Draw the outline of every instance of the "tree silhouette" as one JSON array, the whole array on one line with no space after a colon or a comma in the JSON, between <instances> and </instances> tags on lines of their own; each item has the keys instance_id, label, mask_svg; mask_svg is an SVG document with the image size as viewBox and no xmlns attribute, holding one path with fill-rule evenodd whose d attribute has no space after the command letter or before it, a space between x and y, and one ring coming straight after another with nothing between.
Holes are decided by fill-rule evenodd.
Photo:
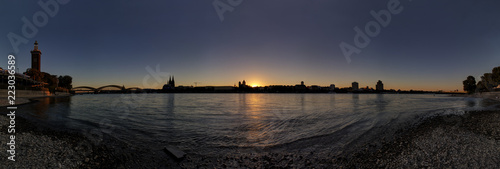
<instances>
[{"instance_id":1,"label":"tree silhouette","mask_svg":"<svg viewBox=\"0 0 500 169\"><path fill-rule=\"evenodd\" d=\"M52 75L48 73L44 72L40 72L43 74L43 82L47 83L48 86L46 86L52 94L53 93L57 87L58 83L57 84L58 79L56 75Z\"/></svg>"},{"instance_id":2,"label":"tree silhouette","mask_svg":"<svg viewBox=\"0 0 500 169\"><path fill-rule=\"evenodd\" d=\"M59 82L58 86L63 88L70 89L72 88L72 77L67 75L63 76L59 76L58 78Z\"/></svg>"},{"instance_id":3,"label":"tree silhouette","mask_svg":"<svg viewBox=\"0 0 500 169\"><path fill-rule=\"evenodd\" d=\"M481 78L481 80L483 84L488 91L491 91L494 86L496 86L494 81L493 78L493 74L491 73L485 73Z\"/></svg>"},{"instance_id":4,"label":"tree silhouette","mask_svg":"<svg viewBox=\"0 0 500 169\"><path fill-rule=\"evenodd\" d=\"M34 80L39 82L43 82L42 81L44 77L44 74L37 70L38 69L32 69L30 68L24 73L29 76Z\"/></svg>"},{"instance_id":5,"label":"tree silhouette","mask_svg":"<svg viewBox=\"0 0 500 169\"><path fill-rule=\"evenodd\" d=\"M474 77L472 76L468 76L466 80L463 81L463 86L464 84L463 88L465 92L466 91L470 94L475 92L477 86L476 85L476 81Z\"/></svg>"},{"instance_id":6,"label":"tree silhouette","mask_svg":"<svg viewBox=\"0 0 500 169\"><path fill-rule=\"evenodd\" d=\"M500 66L498 67L496 67L492 69L492 79L494 83L495 86L499 84L500 84Z\"/></svg>"},{"instance_id":7,"label":"tree silhouette","mask_svg":"<svg viewBox=\"0 0 500 169\"><path fill-rule=\"evenodd\" d=\"M476 90L480 92L487 92L488 91L485 85L482 81L479 81L477 84Z\"/></svg>"}]
</instances>

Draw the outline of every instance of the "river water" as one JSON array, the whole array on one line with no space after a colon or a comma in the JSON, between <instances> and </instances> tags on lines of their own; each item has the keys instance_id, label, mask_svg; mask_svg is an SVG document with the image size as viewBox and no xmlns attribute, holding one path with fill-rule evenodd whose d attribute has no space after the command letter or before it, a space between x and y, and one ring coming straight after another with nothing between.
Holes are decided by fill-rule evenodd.
<instances>
[{"instance_id":1,"label":"river water","mask_svg":"<svg viewBox=\"0 0 500 169\"><path fill-rule=\"evenodd\" d=\"M423 94L419 95L399 94L98 94L96 95L80 95L57 98L43 98L38 102L19 107L19 114L42 125L67 130L82 132L92 138L98 144L103 135L111 136L142 149L158 150L167 145L176 147L189 153L208 154L218 153L222 150L232 150L240 148L265 147L272 147L290 144L302 140L306 140L323 136L336 136L329 141L331 146L340 150L355 140L369 140L369 136L377 135L381 132L391 135L394 130L379 130L385 128L404 127L412 124L426 117L441 114L460 114L465 111L491 109L491 105L479 98L450 97L446 95Z\"/></svg>"}]
</instances>

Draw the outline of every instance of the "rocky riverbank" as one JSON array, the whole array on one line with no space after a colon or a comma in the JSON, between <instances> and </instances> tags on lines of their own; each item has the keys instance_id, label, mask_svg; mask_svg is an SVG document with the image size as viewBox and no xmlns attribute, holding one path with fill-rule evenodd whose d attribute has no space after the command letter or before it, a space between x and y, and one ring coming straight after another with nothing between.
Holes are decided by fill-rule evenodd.
<instances>
[{"instance_id":1,"label":"rocky riverbank","mask_svg":"<svg viewBox=\"0 0 500 169\"><path fill-rule=\"evenodd\" d=\"M380 140L383 144L382 148L372 149L368 148L372 145L367 145L365 149L358 152L347 158L342 158L335 162L347 167L368 168L430 168L497 168L500 163L500 111L476 111L474 112L468 112L461 116L455 115L439 116L428 119L419 125L402 132L396 139L390 142L386 142Z\"/></svg>"},{"instance_id":2,"label":"rocky riverbank","mask_svg":"<svg viewBox=\"0 0 500 169\"><path fill-rule=\"evenodd\" d=\"M50 129L35 125L30 121L16 115L16 127L15 140L16 152L15 161L7 160L9 154L5 151L9 147L3 143L9 142L10 135L7 131L9 120L6 116L0 116L0 138L2 153L0 153L0 168L173 168L178 168L176 163L164 153L148 152L136 149L132 146L126 143L104 135L102 141L96 144L81 133L59 130Z\"/></svg>"},{"instance_id":3,"label":"rocky riverbank","mask_svg":"<svg viewBox=\"0 0 500 169\"><path fill-rule=\"evenodd\" d=\"M199 154L190 151L183 160L176 161L159 148L155 151L140 149L134 146L105 135L101 141L97 143L88 138L83 133L44 128L20 117L16 117L16 162L7 160L7 152L0 153L1 161L0 168L146 168L342 168L454 168L496 168L500 162L500 111L474 111L459 115L438 116L427 119L415 126L400 130L393 138L377 138L367 144L353 150L338 154L329 149L329 144L327 139L312 145L304 145L299 149L284 147L240 148L213 155ZM8 120L7 116L0 116L0 140L3 144L9 141L9 136L7 132ZM2 149L8 149L5 144Z\"/></svg>"},{"instance_id":4,"label":"rocky riverbank","mask_svg":"<svg viewBox=\"0 0 500 169\"><path fill-rule=\"evenodd\" d=\"M15 104L18 105L26 104L30 102L29 98L18 98L15 100ZM10 106L9 101L6 99L0 99L0 107L3 107Z\"/></svg>"}]
</instances>

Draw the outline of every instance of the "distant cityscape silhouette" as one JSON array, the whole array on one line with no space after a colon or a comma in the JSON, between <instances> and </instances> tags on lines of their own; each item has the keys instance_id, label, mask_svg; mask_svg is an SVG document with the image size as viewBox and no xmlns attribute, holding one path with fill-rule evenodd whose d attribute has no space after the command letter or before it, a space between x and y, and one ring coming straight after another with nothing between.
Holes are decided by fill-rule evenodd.
<instances>
[{"instance_id":1,"label":"distant cityscape silhouette","mask_svg":"<svg viewBox=\"0 0 500 169\"><path fill-rule=\"evenodd\" d=\"M324 86L314 85L306 86L305 82L301 80L300 84L292 85L280 85L258 86L248 86L246 80L240 81L239 80L238 85L230 86L176 86L174 76L170 76L161 89L144 89L136 87L132 87L128 88L122 85L108 85L100 87L80 86L73 88L73 92L80 93L134 93L138 92L153 93L417 93L447 93L442 91L433 91L413 90L405 91L392 89L386 90L382 81L378 80L375 85L375 89L368 86L360 88L358 82L352 82L352 86L348 87L338 88L334 83L329 86Z\"/></svg>"},{"instance_id":2,"label":"distant cityscape silhouette","mask_svg":"<svg viewBox=\"0 0 500 169\"><path fill-rule=\"evenodd\" d=\"M126 87L123 85L113 84L105 85L100 87L84 86L78 86L74 87L71 85L72 77L68 76L61 76L57 77L41 71L41 57L42 53L38 45L38 41L35 41L33 50L30 51L31 55L31 68L22 74L18 74L20 80L19 84L23 85L25 89L50 90L51 91L64 91L74 93L91 93L95 94L100 93L136 93L140 92L153 93L445 93L441 91L430 91L414 90L404 91L392 89L386 90L382 81L378 80L375 85L375 89L368 86L362 88L358 82L352 82L351 86L340 88L333 84L329 86L310 85L306 86L305 82L301 80L300 84L292 85L280 85L258 86L248 86L246 80L239 81L238 85L230 86L197 86L199 82L195 82L196 86L176 86L175 80L174 76L170 76L161 89L146 89L139 87ZM6 76L2 75L1 81L6 82Z\"/></svg>"}]
</instances>

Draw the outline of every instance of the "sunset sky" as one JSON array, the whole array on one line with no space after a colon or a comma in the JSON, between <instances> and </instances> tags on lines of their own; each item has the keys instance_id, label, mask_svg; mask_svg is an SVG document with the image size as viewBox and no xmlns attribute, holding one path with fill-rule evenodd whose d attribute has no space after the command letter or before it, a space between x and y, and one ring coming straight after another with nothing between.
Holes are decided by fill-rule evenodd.
<instances>
[{"instance_id":1,"label":"sunset sky","mask_svg":"<svg viewBox=\"0 0 500 169\"><path fill-rule=\"evenodd\" d=\"M33 37L24 37L22 31L24 23L22 18L26 17L29 22L33 22L33 15L41 16L44 10L36 1L2 1L0 5L1 38L0 47L6 61L8 53L17 55L17 65L23 72L31 66L30 52L36 39L42 54L41 70L52 74L73 76L73 86L92 86L97 87L110 84L154 88L160 88L168 79L167 75L175 75L176 85L215 85L233 85L243 80L252 85L294 85L304 81L308 85L326 85L334 84L339 87L347 87L354 81L360 82L360 87L375 87L377 80L383 80L386 89L451 90L462 89L462 82L469 74L479 78L483 73L490 72L493 67L500 66L500 1L492 0L473 1L469 0L400 0L400 13L391 15L391 21L384 27L380 27L380 33L370 39L370 43L357 54L351 55L351 62L347 61L339 45L343 42L354 46L355 26L364 31L366 24L376 20L369 11L388 10L388 4L398 1L386 0L375 1L365 0L290 0L246 0L223 14L224 20L220 20L212 0L198 1L187 0L179 1L156 0L152 1L94 1L70 1L65 4L58 4L58 11L52 16L46 14L49 22L39 27ZM19 44L17 54L8 37L9 32L25 38L28 42ZM156 71L157 64L163 73L161 77L162 83L157 83L146 68ZM8 63L2 62L1 67L6 68ZM225 0L219 0L224 4L231 5ZM43 17L38 17L39 22L43 21Z\"/></svg>"}]
</instances>

